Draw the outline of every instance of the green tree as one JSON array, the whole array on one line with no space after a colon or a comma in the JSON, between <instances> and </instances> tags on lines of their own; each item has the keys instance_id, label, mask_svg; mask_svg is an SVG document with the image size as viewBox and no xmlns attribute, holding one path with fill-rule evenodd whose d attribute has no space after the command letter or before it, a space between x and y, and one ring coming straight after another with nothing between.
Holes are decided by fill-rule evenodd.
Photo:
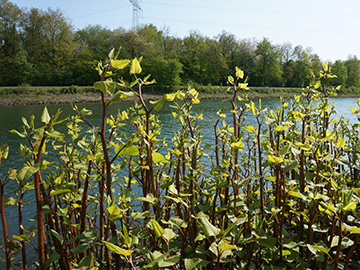
<instances>
[{"instance_id":1,"label":"green tree","mask_svg":"<svg viewBox=\"0 0 360 270\"><path fill-rule=\"evenodd\" d=\"M151 78L155 79L157 84L161 87L170 87L177 86L181 84L181 80L180 75L182 71L182 65L178 60L174 59L165 59L161 57L156 57L143 62L144 72L151 74Z\"/></svg>"},{"instance_id":2,"label":"green tree","mask_svg":"<svg viewBox=\"0 0 360 270\"><path fill-rule=\"evenodd\" d=\"M22 17L23 14L20 8L16 5L6 0L0 0L0 85L18 85L28 81L29 67L27 53L23 51L21 44L21 36L20 36Z\"/></svg>"},{"instance_id":3,"label":"green tree","mask_svg":"<svg viewBox=\"0 0 360 270\"><path fill-rule=\"evenodd\" d=\"M129 59L142 56L145 59L149 59L147 53L146 55L147 49L150 45L143 36L142 36L137 32L133 30L127 31L123 28L119 28L113 31L112 39L112 43L113 47L117 48L121 47L122 48L120 53L120 57Z\"/></svg>"},{"instance_id":4,"label":"green tree","mask_svg":"<svg viewBox=\"0 0 360 270\"><path fill-rule=\"evenodd\" d=\"M313 73L311 67L308 54L303 48L300 44L294 48L294 53L293 51L295 63L293 76L292 79L292 83L288 86L299 87L304 87L309 84L309 83L313 77Z\"/></svg>"},{"instance_id":5,"label":"green tree","mask_svg":"<svg viewBox=\"0 0 360 270\"><path fill-rule=\"evenodd\" d=\"M238 44L236 38L233 34L223 31L215 38L216 42L217 40L218 46L222 55L222 60L219 64L220 75L221 77L220 79L223 84L227 81L227 74L231 74L232 70L234 70L237 65L235 62L235 59L236 53L238 49Z\"/></svg>"},{"instance_id":6,"label":"green tree","mask_svg":"<svg viewBox=\"0 0 360 270\"><path fill-rule=\"evenodd\" d=\"M72 67L72 72L75 85L90 85L98 79L98 74L95 69L96 63L93 59L102 59L107 53L113 47L112 40L113 32L106 28L104 28L99 25L89 25L84 28L77 31L77 39L80 44L79 51L76 53Z\"/></svg>"},{"instance_id":7,"label":"green tree","mask_svg":"<svg viewBox=\"0 0 360 270\"><path fill-rule=\"evenodd\" d=\"M248 39L244 39L239 41L237 45L237 49L234 54L234 64L239 67L243 70L246 70L249 77L250 77L250 81L248 82L252 85L255 85L256 77L255 58L256 60L255 47L254 42Z\"/></svg>"},{"instance_id":8,"label":"green tree","mask_svg":"<svg viewBox=\"0 0 360 270\"><path fill-rule=\"evenodd\" d=\"M279 47L271 44L271 42L266 38L262 39L264 40L258 42L256 48L255 52L258 58L256 62L258 82L263 85L276 86L282 86L282 75L283 71L280 63L280 59L281 53Z\"/></svg>"},{"instance_id":9,"label":"green tree","mask_svg":"<svg viewBox=\"0 0 360 270\"><path fill-rule=\"evenodd\" d=\"M311 65L311 67L315 77L319 77L320 76L320 72L322 69L322 63L320 58L319 55L315 54L314 54L309 51L310 52L308 52Z\"/></svg>"},{"instance_id":10,"label":"green tree","mask_svg":"<svg viewBox=\"0 0 360 270\"><path fill-rule=\"evenodd\" d=\"M47 85L69 85L72 81L71 66L74 59L75 55L79 48L79 43L76 39L73 27L60 10L53 10L49 8L47 11L43 11L35 9L31 9L26 15L23 30L24 47L27 52L34 66L33 72L34 76L33 80L34 84Z\"/></svg>"},{"instance_id":11,"label":"green tree","mask_svg":"<svg viewBox=\"0 0 360 270\"><path fill-rule=\"evenodd\" d=\"M163 39L162 34L154 25L150 24L143 27L138 30L138 35L144 40L147 45L144 49L142 53L143 57L149 59L160 56L162 53L161 49L162 39Z\"/></svg>"},{"instance_id":12,"label":"green tree","mask_svg":"<svg viewBox=\"0 0 360 270\"><path fill-rule=\"evenodd\" d=\"M227 82L227 77L223 71L228 69L228 63L226 62L226 58L223 53L220 43L212 39L206 39L205 42L204 50L200 58L200 64L201 68L200 75L201 77L198 82L205 84L218 84Z\"/></svg>"},{"instance_id":13,"label":"green tree","mask_svg":"<svg viewBox=\"0 0 360 270\"><path fill-rule=\"evenodd\" d=\"M181 51L181 47L182 41L180 38L176 38L170 35L170 29L167 27L165 27L160 31L162 36L160 47L162 54L165 59L179 59Z\"/></svg>"},{"instance_id":14,"label":"green tree","mask_svg":"<svg viewBox=\"0 0 360 270\"><path fill-rule=\"evenodd\" d=\"M21 46L20 41L21 41L19 32L20 28L22 12L20 8L16 5L12 3L7 0L0 0L0 57L11 57L17 53Z\"/></svg>"},{"instance_id":15,"label":"green tree","mask_svg":"<svg viewBox=\"0 0 360 270\"><path fill-rule=\"evenodd\" d=\"M333 78L330 78L328 82L333 85L336 86L341 85L343 89L344 88L346 87L346 83L348 78L348 72L347 67L346 67L344 62L340 60L338 60L332 65L331 69L332 73L333 74L337 76Z\"/></svg>"},{"instance_id":16,"label":"green tree","mask_svg":"<svg viewBox=\"0 0 360 270\"><path fill-rule=\"evenodd\" d=\"M356 87L360 86L360 62L357 58L356 56L351 56L345 61L345 65L348 71L348 78L346 83L347 87L352 87L352 86Z\"/></svg>"},{"instance_id":17,"label":"green tree","mask_svg":"<svg viewBox=\"0 0 360 270\"><path fill-rule=\"evenodd\" d=\"M180 61L183 65L183 76L184 82L188 82L192 81L194 82L198 82L202 79L201 76L201 55L204 51L205 47L205 39L200 33L192 31L189 36L183 39L182 48L183 48L181 54Z\"/></svg>"},{"instance_id":18,"label":"green tree","mask_svg":"<svg viewBox=\"0 0 360 270\"><path fill-rule=\"evenodd\" d=\"M77 31L77 39L82 43L81 53L85 52L92 59L102 59L113 46L111 42L111 38L113 34L111 30L103 27L99 25L89 25L82 29Z\"/></svg>"}]
</instances>

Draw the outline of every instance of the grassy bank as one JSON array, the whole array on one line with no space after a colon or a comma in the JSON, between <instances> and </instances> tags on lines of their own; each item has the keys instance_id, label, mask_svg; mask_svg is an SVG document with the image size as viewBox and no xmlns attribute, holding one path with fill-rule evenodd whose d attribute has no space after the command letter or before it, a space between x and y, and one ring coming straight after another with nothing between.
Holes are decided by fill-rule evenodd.
<instances>
[{"instance_id":1,"label":"grassy bank","mask_svg":"<svg viewBox=\"0 0 360 270\"><path fill-rule=\"evenodd\" d=\"M31 86L19 86L17 87L0 87L0 106L26 105L39 104L61 104L73 101L80 103L84 103L99 102L99 95L93 87L89 86L70 86L66 87L48 86L39 87ZM270 98L289 97L302 92L301 88L260 87L259 87L250 87L250 89L245 92L252 98ZM203 86L193 85L200 93L200 98L205 99L216 98L221 99L226 97L223 92L228 87L214 86ZM171 92L170 89L151 86L144 89L144 98L148 100L155 100L166 92ZM339 96L360 96L360 88L350 88L352 89L340 90L338 93ZM175 87L176 90L183 88L181 87Z\"/></svg>"}]
</instances>

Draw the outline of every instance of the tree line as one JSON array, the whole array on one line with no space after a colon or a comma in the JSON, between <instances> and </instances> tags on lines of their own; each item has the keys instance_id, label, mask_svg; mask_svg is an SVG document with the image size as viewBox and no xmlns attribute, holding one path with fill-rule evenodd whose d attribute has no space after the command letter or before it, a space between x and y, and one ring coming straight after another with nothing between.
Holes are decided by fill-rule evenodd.
<instances>
[{"instance_id":1,"label":"tree line","mask_svg":"<svg viewBox=\"0 0 360 270\"><path fill-rule=\"evenodd\" d=\"M313 52L311 48L305 48L300 45L294 46L290 43L274 44L267 37L261 40L249 39L239 39L231 33L224 31L212 38L207 37L196 31L191 31L184 39L171 35L169 28L158 29L153 25L144 25L135 30L127 30L120 27L114 30L97 25L90 25L76 31L68 18L59 10L50 9L42 10L36 8L24 9L7 0L0 0L0 86L33 85L40 86L53 85L92 85L97 78L96 60L101 59L113 48L120 48L120 58L131 59L142 56L142 65L145 73L151 74L160 87L193 83L207 85L225 85L229 74L238 66L246 71L250 78L249 86L267 86L304 87L320 72L322 63L320 56ZM344 88L360 87L360 60L355 56L349 56L346 61L338 60L332 63L332 72L338 77L329 79L329 84L340 85ZM129 74L119 74L126 80L130 79Z\"/></svg>"}]
</instances>

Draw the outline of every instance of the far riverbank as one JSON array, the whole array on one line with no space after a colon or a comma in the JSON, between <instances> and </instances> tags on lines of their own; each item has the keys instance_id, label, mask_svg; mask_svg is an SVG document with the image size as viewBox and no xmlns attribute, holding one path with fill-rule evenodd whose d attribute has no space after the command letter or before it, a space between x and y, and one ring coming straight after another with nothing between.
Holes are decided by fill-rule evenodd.
<instances>
[{"instance_id":1,"label":"far riverbank","mask_svg":"<svg viewBox=\"0 0 360 270\"><path fill-rule=\"evenodd\" d=\"M90 87L68 86L70 87L41 87L20 86L16 87L0 87L0 106L34 105L39 104L65 104L70 102L83 103L92 103L99 102L100 98L99 92L97 92L94 88ZM291 97L302 92L302 88L286 88L260 87L254 88L250 87L250 89L244 91L244 95L247 94L251 98L268 98ZM226 95L224 93L225 87L217 86L194 86L194 88L198 90L200 99L225 99ZM165 93L171 91L157 91L156 88L145 88L143 91L143 95L146 100L156 100L162 97ZM345 91L340 91L339 97L356 97L360 96L360 93ZM128 101L132 99L126 99L122 101Z\"/></svg>"}]
</instances>

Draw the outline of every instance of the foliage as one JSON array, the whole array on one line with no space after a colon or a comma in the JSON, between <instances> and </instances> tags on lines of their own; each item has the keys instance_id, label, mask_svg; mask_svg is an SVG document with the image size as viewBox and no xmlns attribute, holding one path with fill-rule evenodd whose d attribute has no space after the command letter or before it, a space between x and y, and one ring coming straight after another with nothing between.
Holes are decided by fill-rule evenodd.
<instances>
[{"instance_id":1,"label":"foliage","mask_svg":"<svg viewBox=\"0 0 360 270\"><path fill-rule=\"evenodd\" d=\"M260 40L239 40L232 34L224 31L212 38L193 31L187 36L181 39L171 35L169 28L158 29L152 24L142 26L137 31L120 28L112 30L96 25L90 25L75 31L67 17L59 10L22 9L8 0L0 0L0 86L13 86L25 84L40 86L75 85L87 86L97 79L94 69L96 62L91 59L104 59L105 53L114 48L123 47L119 57L127 59L143 56L144 60L143 65L147 73L151 74L162 88L173 89L173 84L187 86L190 82L199 84L226 85L227 75L237 66L247 71L250 78L249 85L256 87L260 86L279 87L306 87L314 77L319 76L322 63L319 56L312 52L311 48L304 48L300 45L294 46L290 43L274 44L267 38ZM360 87L359 59L351 55L346 61L335 61L333 72L339 78L327 81L331 85L342 85L342 87ZM118 69L117 74L129 82L133 78L126 72ZM169 66L172 74L166 74Z\"/></svg>"},{"instance_id":2,"label":"foliage","mask_svg":"<svg viewBox=\"0 0 360 270\"><path fill-rule=\"evenodd\" d=\"M198 91L193 88L165 94L161 99L147 103L143 100L142 88L153 83L149 76L140 77L142 72L141 59L119 59L120 52L111 50L106 61L98 61L97 71L100 78L93 86L98 90L103 113L99 126L95 126L88 117L92 112L72 104L75 114L62 120L60 110L54 115L50 115L45 107L41 117L42 127L35 126L34 117L24 118L22 130L11 130L25 141L19 146L24 165L10 172L5 181L0 182L2 193L6 182L16 182L15 198L7 197L7 205L16 204L21 217L24 194L35 192L37 229L25 228L19 220L20 235L4 236L8 270L11 266L11 257L19 246L26 265L25 244L33 245L32 237L37 236L38 268L71 269L288 269L346 269L359 240L359 165L358 124L350 125L347 119L337 117L334 107L327 99L338 90L326 88L327 80L333 77L327 64L323 64L320 77L311 83L302 93L289 100L283 100L279 108L269 111L247 98L248 79L237 66L234 74L228 76L229 87L225 90L231 109L221 108L210 123L203 123L203 113L194 113L193 108L200 102ZM171 139L163 138L157 113L167 101L172 103L172 115L178 124ZM134 95L138 99L134 106L109 116L107 110L112 103ZM204 145L203 125L213 126L213 145ZM116 70L126 70L133 78L133 82L115 81L114 76ZM4 145L0 150L0 158L7 158L8 148ZM63 133L56 129L62 123L68 129ZM5 212L1 211L3 227L6 226ZM360 108L351 108L352 113L360 115ZM5 208L4 196L1 196L1 210Z\"/></svg>"}]
</instances>

